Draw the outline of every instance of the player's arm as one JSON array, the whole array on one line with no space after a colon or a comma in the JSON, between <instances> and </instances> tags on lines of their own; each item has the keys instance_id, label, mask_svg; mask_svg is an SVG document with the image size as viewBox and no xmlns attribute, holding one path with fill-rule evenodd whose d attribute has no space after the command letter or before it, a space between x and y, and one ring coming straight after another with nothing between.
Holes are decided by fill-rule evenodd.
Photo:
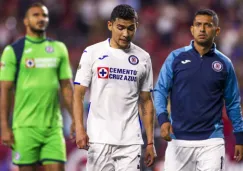
<instances>
[{"instance_id":1,"label":"player's arm","mask_svg":"<svg viewBox=\"0 0 243 171\"><path fill-rule=\"evenodd\" d=\"M11 128L9 124L10 113L10 109L13 95L16 66L16 59L15 55L11 46L7 46L4 50L1 59L1 69L0 73L1 83L0 89L1 93L0 100L0 106L1 134L2 142L10 147L13 143L14 141L13 134Z\"/></svg>"},{"instance_id":2,"label":"player's arm","mask_svg":"<svg viewBox=\"0 0 243 171\"><path fill-rule=\"evenodd\" d=\"M234 158L235 156L236 161L239 161L243 159L243 120L240 102L240 95L237 78L233 67L232 63L230 63L228 69L228 74L225 86L224 93L225 103L227 114L232 123L233 127L233 131L236 139L235 154Z\"/></svg>"},{"instance_id":3,"label":"player's arm","mask_svg":"<svg viewBox=\"0 0 243 171\"><path fill-rule=\"evenodd\" d=\"M84 102L84 98L87 87L77 84L75 84L74 88L74 92L73 109L74 117L76 129L76 143L78 147L78 148L87 149L89 144L89 139L86 133L84 126L83 115L84 117L84 107L83 109Z\"/></svg>"},{"instance_id":4,"label":"player's arm","mask_svg":"<svg viewBox=\"0 0 243 171\"><path fill-rule=\"evenodd\" d=\"M72 123L70 129L70 137L71 139L74 138L73 133L74 135L75 129L75 123L74 123L72 107L73 93L72 73L69 61L69 57L67 49L65 45L66 44L60 43L62 42L57 42L60 47L60 52L61 60L59 68L59 80L61 89L61 93L63 97L65 106L72 120Z\"/></svg>"},{"instance_id":5,"label":"player's arm","mask_svg":"<svg viewBox=\"0 0 243 171\"><path fill-rule=\"evenodd\" d=\"M75 122L76 130L76 143L78 147L84 149L88 149L89 143L89 138L85 130L84 125L83 116L84 118L84 107L83 109L84 102L84 98L86 90L89 86L92 79L92 75L91 58L91 50L87 48L83 53L78 67L77 70L74 84L75 84L74 88L74 92L73 109Z\"/></svg>"},{"instance_id":6,"label":"player's arm","mask_svg":"<svg viewBox=\"0 0 243 171\"><path fill-rule=\"evenodd\" d=\"M73 103L72 105L73 97L73 86L72 79L63 79L65 80L60 80L60 82L62 97L63 97L65 106L68 111L68 113L69 113L72 120L71 130L70 137L71 139L74 138L73 136L75 128L73 113L72 108L73 110Z\"/></svg>"},{"instance_id":7,"label":"player's arm","mask_svg":"<svg viewBox=\"0 0 243 171\"><path fill-rule=\"evenodd\" d=\"M73 87L72 80L70 79L66 79L64 80L60 80L61 90L62 95L64 100L65 105L67 109L71 116L72 120L73 119L73 115L71 115L73 112L72 113L72 108L73 92Z\"/></svg>"},{"instance_id":8,"label":"player's arm","mask_svg":"<svg viewBox=\"0 0 243 171\"><path fill-rule=\"evenodd\" d=\"M139 101L139 105L141 112L139 113L141 118L146 132L147 138L147 144L153 144L154 142L154 108L151 93L149 92L141 92L140 94Z\"/></svg>"},{"instance_id":9,"label":"player's arm","mask_svg":"<svg viewBox=\"0 0 243 171\"><path fill-rule=\"evenodd\" d=\"M153 72L152 67L151 60L150 56L148 56L146 62L145 68L146 68L144 76L141 81L140 86L141 87L139 97L139 113L143 123L147 137L147 144L145 153L144 162L146 166L150 166L154 163L156 155L156 153L154 143L154 109L151 92L152 92L153 86Z\"/></svg>"},{"instance_id":10,"label":"player's arm","mask_svg":"<svg viewBox=\"0 0 243 171\"><path fill-rule=\"evenodd\" d=\"M147 143L145 155L145 163L147 166L151 166L154 162L156 155L157 157L154 145L154 108L151 93L142 91L140 94L139 99L140 115L140 119L141 117L146 133L147 139Z\"/></svg>"},{"instance_id":11,"label":"player's arm","mask_svg":"<svg viewBox=\"0 0 243 171\"><path fill-rule=\"evenodd\" d=\"M170 123L169 116L167 109L168 102L168 98L172 85L173 73L172 68L172 64L174 59L174 55L172 52L167 58L164 63L160 71L157 82L155 86L154 93L154 103L156 111L156 113L159 124L161 128L161 135L164 140L169 141L171 140L170 133L172 133L172 127Z\"/></svg>"},{"instance_id":12,"label":"player's arm","mask_svg":"<svg viewBox=\"0 0 243 171\"><path fill-rule=\"evenodd\" d=\"M14 84L12 81L1 81L1 92L0 103L1 123L1 127L2 143L10 147L14 142L13 134L11 130L11 128L9 124L10 112L10 108L12 99Z\"/></svg>"}]
</instances>

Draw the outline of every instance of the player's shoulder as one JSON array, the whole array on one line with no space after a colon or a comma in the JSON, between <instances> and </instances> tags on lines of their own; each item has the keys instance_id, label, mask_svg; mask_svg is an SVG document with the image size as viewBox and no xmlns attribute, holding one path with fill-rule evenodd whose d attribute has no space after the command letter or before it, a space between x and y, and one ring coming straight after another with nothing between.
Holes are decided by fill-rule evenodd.
<instances>
[{"instance_id":1,"label":"player's shoulder","mask_svg":"<svg viewBox=\"0 0 243 171\"><path fill-rule=\"evenodd\" d=\"M3 52L1 56L5 55L9 55L10 53L13 54L14 54L14 52L13 48L11 44L7 45L6 45L3 50Z\"/></svg>"},{"instance_id":2,"label":"player's shoulder","mask_svg":"<svg viewBox=\"0 0 243 171\"><path fill-rule=\"evenodd\" d=\"M216 49L215 50L215 54L221 59L228 64L231 64L232 63L230 58L220 51Z\"/></svg>"},{"instance_id":3,"label":"player's shoulder","mask_svg":"<svg viewBox=\"0 0 243 171\"><path fill-rule=\"evenodd\" d=\"M91 45L86 47L85 50L85 51L89 52L87 51L95 51L104 50L107 45L107 41L109 40L104 40L106 41L102 41Z\"/></svg>"},{"instance_id":4,"label":"player's shoulder","mask_svg":"<svg viewBox=\"0 0 243 171\"><path fill-rule=\"evenodd\" d=\"M142 48L137 45L133 43L131 43L132 48L132 52L133 52L139 55L140 56L142 56L147 59L148 58L150 58L150 56L148 52Z\"/></svg>"},{"instance_id":5,"label":"player's shoulder","mask_svg":"<svg viewBox=\"0 0 243 171\"><path fill-rule=\"evenodd\" d=\"M175 49L172 51L171 51L170 55L173 55L175 57L179 56L180 54L189 52L192 48L191 46L185 46L183 47L182 47Z\"/></svg>"},{"instance_id":6,"label":"player's shoulder","mask_svg":"<svg viewBox=\"0 0 243 171\"><path fill-rule=\"evenodd\" d=\"M53 44L54 46L65 47L66 47L65 43L61 41L48 37L46 39L47 42Z\"/></svg>"}]
</instances>

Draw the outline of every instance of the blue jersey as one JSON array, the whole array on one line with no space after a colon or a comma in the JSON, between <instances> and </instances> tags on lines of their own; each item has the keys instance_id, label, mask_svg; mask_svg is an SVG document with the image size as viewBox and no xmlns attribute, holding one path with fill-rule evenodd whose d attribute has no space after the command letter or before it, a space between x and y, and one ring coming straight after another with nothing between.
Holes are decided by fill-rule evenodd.
<instances>
[{"instance_id":1,"label":"blue jersey","mask_svg":"<svg viewBox=\"0 0 243 171\"><path fill-rule=\"evenodd\" d=\"M183 140L203 140L211 138L224 138L223 133L222 110L225 103L227 114L233 125L235 135L237 144L243 144L243 119L241 113L239 89L235 72L232 64L229 58L216 49L216 45L214 44L209 52L202 56L198 53L194 47L194 42L192 41L190 45L176 50L170 53L161 69L154 92L154 99L157 117L160 125L161 125L165 122L171 122L174 134L171 138ZM168 96L170 96L171 102L171 114L168 119L167 103Z\"/></svg>"}]
</instances>

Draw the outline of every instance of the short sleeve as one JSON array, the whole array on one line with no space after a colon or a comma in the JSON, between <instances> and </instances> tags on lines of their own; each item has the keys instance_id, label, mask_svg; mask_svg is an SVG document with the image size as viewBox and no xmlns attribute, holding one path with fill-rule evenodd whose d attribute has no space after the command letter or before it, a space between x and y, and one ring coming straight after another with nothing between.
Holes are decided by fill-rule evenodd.
<instances>
[{"instance_id":1,"label":"short sleeve","mask_svg":"<svg viewBox=\"0 0 243 171\"><path fill-rule=\"evenodd\" d=\"M151 92L153 89L153 73L152 69L151 58L149 57L146 62L146 71L145 76L142 83L141 90L142 91Z\"/></svg>"},{"instance_id":2,"label":"short sleeve","mask_svg":"<svg viewBox=\"0 0 243 171\"><path fill-rule=\"evenodd\" d=\"M85 49L81 57L79 65L77 71L75 79L75 84L84 85L82 86L89 87L90 83L92 79L92 73L91 56L91 51L87 49Z\"/></svg>"},{"instance_id":3,"label":"short sleeve","mask_svg":"<svg viewBox=\"0 0 243 171\"><path fill-rule=\"evenodd\" d=\"M59 70L59 79L61 80L65 79L69 79L72 78L72 73L69 61L69 57L67 48L66 47L62 42L61 45L61 49L62 53L61 56L62 54Z\"/></svg>"},{"instance_id":4,"label":"short sleeve","mask_svg":"<svg viewBox=\"0 0 243 171\"><path fill-rule=\"evenodd\" d=\"M2 55L1 58L0 76L0 80L3 81L13 81L15 80L16 68L16 59L15 54L12 47L9 44L4 50Z\"/></svg>"}]
</instances>

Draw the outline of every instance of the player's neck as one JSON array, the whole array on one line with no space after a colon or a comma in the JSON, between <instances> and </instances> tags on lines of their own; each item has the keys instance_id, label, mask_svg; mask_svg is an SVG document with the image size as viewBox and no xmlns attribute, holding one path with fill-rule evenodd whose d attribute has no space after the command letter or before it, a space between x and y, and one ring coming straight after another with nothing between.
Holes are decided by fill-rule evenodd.
<instances>
[{"instance_id":1,"label":"player's neck","mask_svg":"<svg viewBox=\"0 0 243 171\"><path fill-rule=\"evenodd\" d=\"M197 51L200 55L201 56L202 56L207 53L209 52L213 45L213 41L211 44L206 45L202 45L198 44L194 41L194 46Z\"/></svg>"},{"instance_id":2,"label":"player's neck","mask_svg":"<svg viewBox=\"0 0 243 171\"><path fill-rule=\"evenodd\" d=\"M131 44L129 44L126 48L122 48L111 38L109 41L110 48L111 47L115 49L121 49L122 50L129 49Z\"/></svg>"},{"instance_id":3,"label":"player's neck","mask_svg":"<svg viewBox=\"0 0 243 171\"><path fill-rule=\"evenodd\" d=\"M32 31L27 31L26 35L31 37L34 38L45 38L46 37L46 33L45 32L41 33L31 32Z\"/></svg>"}]
</instances>

